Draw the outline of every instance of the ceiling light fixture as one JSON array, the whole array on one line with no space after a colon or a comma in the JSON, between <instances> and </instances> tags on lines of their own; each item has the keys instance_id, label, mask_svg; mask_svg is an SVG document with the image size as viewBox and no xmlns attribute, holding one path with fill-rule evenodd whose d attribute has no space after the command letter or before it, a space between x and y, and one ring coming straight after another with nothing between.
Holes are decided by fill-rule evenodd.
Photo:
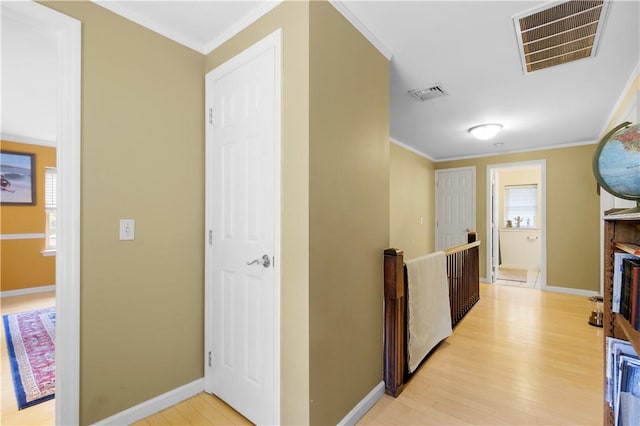
<instances>
[{"instance_id":1,"label":"ceiling light fixture","mask_svg":"<svg viewBox=\"0 0 640 426\"><path fill-rule=\"evenodd\" d=\"M472 127L468 130L474 137L481 140L485 140L493 138L503 127L501 124L493 123L489 124L485 124Z\"/></svg>"}]
</instances>

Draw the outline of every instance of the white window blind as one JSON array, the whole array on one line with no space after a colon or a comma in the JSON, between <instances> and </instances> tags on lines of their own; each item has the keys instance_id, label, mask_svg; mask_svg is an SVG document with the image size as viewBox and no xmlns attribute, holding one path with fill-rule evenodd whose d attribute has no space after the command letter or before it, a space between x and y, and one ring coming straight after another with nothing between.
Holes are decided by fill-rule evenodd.
<instances>
[{"instance_id":1,"label":"white window blind","mask_svg":"<svg viewBox=\"0 0 640 426\"><path fill-rule=\"evenodd\" d=\"M56 249L56 215L57 197L56 193L57 189L57 172L56 168L47 167L45 170L45 203L46 225L46 249Z\"/></svg>"},{"instance_id":2,"label":"white window blind","mask_svg":"<svg viewBox=\"0 0 640 426\"><path fill-rule=\"evenodd\" d=\"M505 220L511 220L514 227L518 227L518 220L520 218L519 227L532 227L536 226L537 203L537 184L531 184L529 185L509 185L505 187Z\"/></svg>"},{"instance_id":3,"label":"white window blind","mask_svg":"<svg viewBox=\"0 0 640 426\"><path fill-rule=\"evenodd\" d=\"M45 170L45 209L56 209L56 198L57 172L56 168L47 167Z\"/></svg>"}]
</instances>

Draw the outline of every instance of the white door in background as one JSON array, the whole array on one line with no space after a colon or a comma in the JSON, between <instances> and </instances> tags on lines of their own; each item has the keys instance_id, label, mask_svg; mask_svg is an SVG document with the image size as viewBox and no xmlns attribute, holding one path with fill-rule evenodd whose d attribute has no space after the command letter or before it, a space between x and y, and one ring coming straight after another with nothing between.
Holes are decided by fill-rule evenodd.
<instances>
[{"instance_id":1,"label":"white door in background","mask_svg":"<svg viewBox=\"0 0 640 426\"><path fill-rule=\"evenodd\" d=\"M279 424L279 350L280 304L279 252L280 122L280 57L281 33L277 31L206 75L207 124L206 129L206 188L205 313L205 391L215 394L256 424Z\"/></svg>"},{"instance_id":2,"label":"white door in background","mask_svg":"<svg viewBox=\"0 0 640 426\"><path fill-rule=\"evenodd\" d=\"M436 251L467 243L467 233L475 229L475 177L476 167L465 167L457 168L436 170L435 176L436 180Z\"/></svg>"}]
</instances>

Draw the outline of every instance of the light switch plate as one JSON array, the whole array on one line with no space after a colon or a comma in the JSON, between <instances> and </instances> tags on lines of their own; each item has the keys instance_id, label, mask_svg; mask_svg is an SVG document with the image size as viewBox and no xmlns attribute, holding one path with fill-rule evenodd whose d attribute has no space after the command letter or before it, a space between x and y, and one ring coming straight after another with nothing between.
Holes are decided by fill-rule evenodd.
<instances>
[{"instance_id":1,"label":"light switch plate","mask_svg":"<svg viewBox=\"0 0 640 426\"><path fill-rule=\"evenodd\" d=\"M119 240L135 240L135 219L121 219L120 223Z\"/></svg>"}]
</instances>

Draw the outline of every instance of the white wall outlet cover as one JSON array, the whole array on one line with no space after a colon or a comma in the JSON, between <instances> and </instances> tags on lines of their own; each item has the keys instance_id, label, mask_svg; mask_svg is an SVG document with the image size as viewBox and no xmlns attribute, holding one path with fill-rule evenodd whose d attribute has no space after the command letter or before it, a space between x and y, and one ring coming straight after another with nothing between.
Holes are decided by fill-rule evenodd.
<instances>
[{"instance_id":1,"label":"white wall outlet cover","mask_svg":"<svg viewBox=\"0 0 640 426\"><path fill-rule=\"evenodd\" d=\"M135 219L121 219L120 223L119 240L135 240Z\"/></svg>"}]
</instances>

